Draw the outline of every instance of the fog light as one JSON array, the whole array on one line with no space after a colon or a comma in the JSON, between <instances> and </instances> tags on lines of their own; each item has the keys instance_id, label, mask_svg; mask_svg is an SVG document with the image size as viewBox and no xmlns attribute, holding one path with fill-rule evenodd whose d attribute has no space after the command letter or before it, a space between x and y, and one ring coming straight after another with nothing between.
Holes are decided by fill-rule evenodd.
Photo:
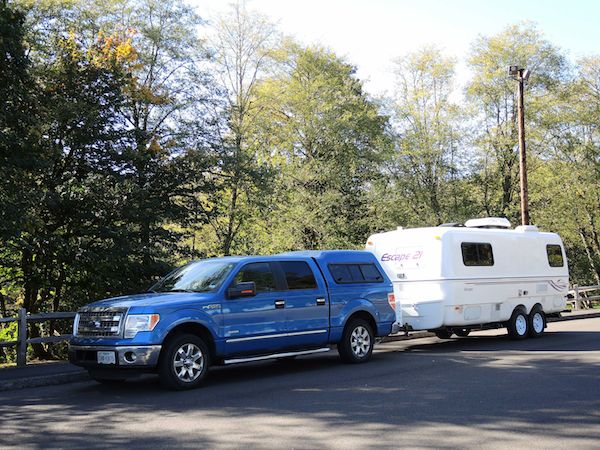
<instances>
[{"instance_id":1,"label":"fog light","mask_svg":"<svg viewBox=\"0 0 600 450\"><path fill-rule=\"evenodd\" d=\"M125 353L124 358L128 363L132 363L136 361L137 357L135 353L131 351L129 351Z\"/></svg>"}]
</instances>

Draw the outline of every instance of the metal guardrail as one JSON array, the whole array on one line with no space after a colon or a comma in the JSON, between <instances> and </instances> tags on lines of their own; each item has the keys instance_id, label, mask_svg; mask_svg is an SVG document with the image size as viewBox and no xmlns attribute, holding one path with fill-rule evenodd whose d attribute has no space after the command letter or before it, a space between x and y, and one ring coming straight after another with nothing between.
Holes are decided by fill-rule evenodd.
<instances>
[{"instance_id":1,"label":"metal guardrail","mask_svg":"<svg viewBox=\"0 0 600 450\"><path fill-rule=\"evenodd\" d=\"M28 323L33 322L44 322L49 320L68 319L73 319L76 313L72 312L42 313L28 315L26 309L20 308L17 317L0 318L0 324L14 322L18 322L17 340L9 341L0 341L0 347L4 347L17 346L17 367L24 367L27 363L27 347L29 344L42 343L53 343L65 341L71 338L72 334L66 334L55 336L51 336L32 338L27 338Z\"/></svg>"},{"instance_id":2,"label":"metal guardrail","mask_svg":"<svg viewBox=\"0 0 600 450\"><path fill-rule=\"evenodd\" d=\"M596 301L600 301L600 295L587 296L581 296L582 293L586 293L596 291L600 291L600 285L586 286L579 286L575 284L568 292L573 298L568 299L567 303L573 304L573 310L581 310L583 305L586 305L586 307L590 307L592 302Z\"/></svg>"}]
</instances>

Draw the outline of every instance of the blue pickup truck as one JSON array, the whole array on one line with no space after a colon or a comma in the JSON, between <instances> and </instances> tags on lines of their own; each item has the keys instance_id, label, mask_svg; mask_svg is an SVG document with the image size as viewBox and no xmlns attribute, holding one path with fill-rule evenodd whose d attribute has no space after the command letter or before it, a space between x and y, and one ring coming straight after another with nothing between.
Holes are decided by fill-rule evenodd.
<instances>
[{"instance_id":1,"label":"blue pickup truck","mask_svg":"<svg viewBox=\"0 0 600 450\"><path fill-rule=\"evenodd\" d=\"M79 310L75 320L73 336L69 346L69 358L72 363L86 368L92 377L100 382L115 382L143 372L158 372L161 382L171 389L186 389L198 386L205 377L210 365L239 363L274 358L282 359L330 350L331 344L336 344L341 358L349 363L361 363L370 359L375 337L390 334L395 320L395 305L392 284L374 256L366 251L308 251L269 256L227 257L194 261L170 273L146 293L103 300L88 305Z\"/></svg>"}]
</instances>

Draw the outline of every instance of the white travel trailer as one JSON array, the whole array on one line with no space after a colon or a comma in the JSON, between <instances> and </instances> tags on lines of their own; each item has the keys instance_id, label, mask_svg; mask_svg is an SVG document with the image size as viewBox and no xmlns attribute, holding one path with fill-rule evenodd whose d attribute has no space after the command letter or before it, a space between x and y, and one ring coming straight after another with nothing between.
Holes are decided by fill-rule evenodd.
<instances>
[{"instance_id":1,"label":"white travel trailer","mask_svg":"<svg viewBox=\"0 0 600 450\"><path fill-rule=\"evenodd\" d=\"M541 336L546 325L546 315L557 313L565 309L568 284L568 267L562 239L556 233L540 232L536 226L519 226L511 230L509 220L502 218L471 219L464 225L450 224L434 227L407 229L399 228L393 231L374 234L368 238L366 249L374 253L393 282L398 324L406 330L432 330L441 338L449 338L453 333L464 337L473 329L508 327L509 337L516 339Z\"/></svg>"}]
</instances>

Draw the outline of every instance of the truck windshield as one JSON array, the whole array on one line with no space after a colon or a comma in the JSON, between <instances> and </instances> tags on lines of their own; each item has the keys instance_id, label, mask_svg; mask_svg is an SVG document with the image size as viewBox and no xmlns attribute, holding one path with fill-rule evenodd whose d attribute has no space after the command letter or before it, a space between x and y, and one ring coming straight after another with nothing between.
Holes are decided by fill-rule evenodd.
<instances>
[{"instance_id":1,"label":"truck windshield","mask_svg":"<svg viewBox=\"0 0 600 450\"><path fill-rule=\"evenodd\" d=\"M150 290L154 292L208 292L218 288L235 264L216 261L199 261L190 263L176 270L155 284Z\"/></svg>"}]
</instances>

